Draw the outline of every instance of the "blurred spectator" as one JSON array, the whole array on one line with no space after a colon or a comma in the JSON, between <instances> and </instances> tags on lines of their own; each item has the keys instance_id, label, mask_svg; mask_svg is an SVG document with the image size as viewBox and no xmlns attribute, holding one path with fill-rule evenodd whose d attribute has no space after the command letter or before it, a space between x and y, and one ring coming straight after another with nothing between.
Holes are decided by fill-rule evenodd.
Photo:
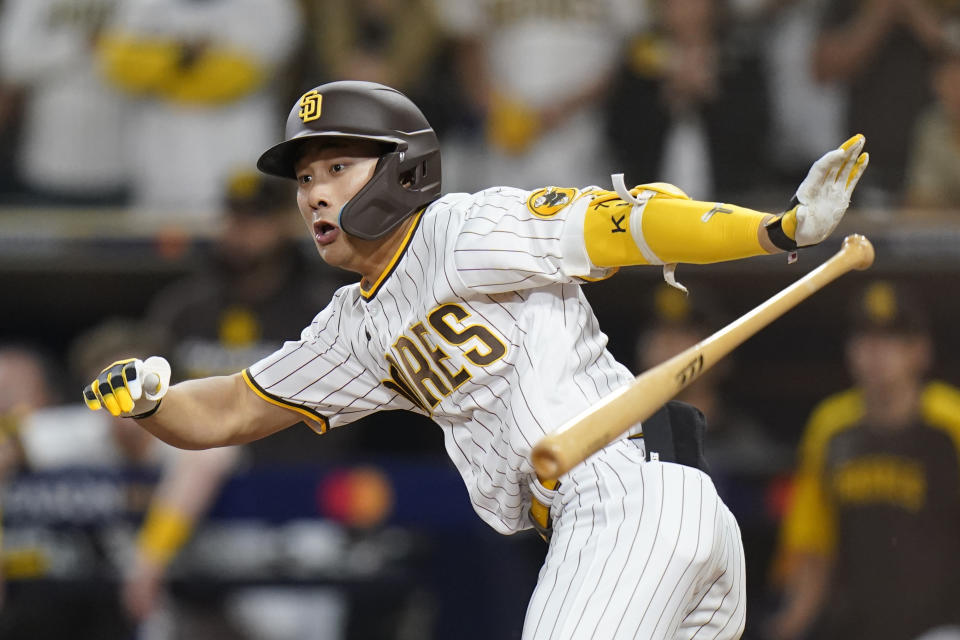
<instances>
[{"instance_id":1,"label":"blurred spectator","mask_svg":"<svg viewBox=\"0 0 960 640\"><path fill-rule=\"evenodd\" d=\"M40 352L28 346L9 344L0 347L0 487L17 468L24 454L17 434L22 421L35 411L52 403L56 396L47 362ZM6 597L5 579L7 571L3 553L4 547L0 544L0 613L4 608ZM0 543L4 540L0 534Z\"/></svg>"},{"instance_id":2,"label":"blurred spectator","mask_svg":"<svg viewBox=\"0 0 960 640\"><path fill-rule=\"evenodd\" d=\"M169 625L165 620L170 610L166 606L165 587L167 572L171 563L214 502L222 485L234 470L240 458L240 449L236 446L196 451L178 450L162 475L138 536L132 559L124 569L123 584L121 597L128 615L135 621L148 624L145 628ZM219 623L213 619L219 617L213 608L193 607L189 613L180 608L175 616L173 637L198 637L199 627L209 634L214 626L229 626L227 622Z\"/></svg>"},{"instance_id":3,"label":"blurred spectator","mask_svg":"<svg viewBox=\"0 0 960 640\"><path fill-rule=\"evenodd\" d=\"M906 206L915 209L960 209L960 49L952 54L943 56L934 70L932 81L937 101L921 116L907 172Z\"/></svg>"},{"instance_id":4,"label":"blurred spectator","mask_svg":"<svg viewBox=\"0 0 960 640\"><path fill-rule=\"evenodd\" d=\"M721 0L671 0L652 3L653 21L634 37L612 85L608 102L607 135L618 166L628 176L628 182L662 180L683 184L692 197L715 197L730 201L741 198L746 190L767 179L759 173L768 157L769 99L760 53L763 42L758 24L738 8L738 3Z\"/></svg>"},{"instance_id":5,"label":"blurred spectator","mask_svg":"<svg viewBox=\"0 0 960 640\"><path fill-rule=\"evenodd\" d=\"M306 0L313 27L312 40L322 70L333 80L363 80L388 84L409 95L417 95L415 88L425 81L424 73L432 58L441 36L431 0L357 0L347 3L331 0Z\"/></svg>"},{"instance_id":6,"label":"blurred spectator","mask_svg":"<svg viewBox=\"0 0 960 640\"><path fill-rule=\"evenodd\" d=\"M276 140L275 126L280 108L273 95L274 82L281 78L299 37L301 14L296 0L128 0L120 4L113 20L105 27L99 48L100 64L110 85L138 99L130 118L125 145L132 177L133 203L139 212L158 214L171 212L209 220L218 214L222 187L233 168L252 166L260 152Z\"/></svg>"},{"instance_id":7,"label":"blurred spectator","mask_svg":"<svg viewBox=\"0 0 960 640\"><path fill-rule=\"evenodd\" d=\"M690 403L706 415L707 433L704 443L704 453L718 491L739 522L746 556L748 611L755 612L748 616L745 637L750 637L755 625L755 613L762 610L766 594L766 579L776 539L776 520L766 507L767 496L779 476L790 468L790 453L772 439L757 419L741 408L732 404L722 385L737 366L734 356L727 356L677 395L675 399ZM675 288L661 283L654 292L651 319L636 343L635 368L637 373L657 365L699 342L729 322L716 300L699 291L687 296Z\"/></svg>"},{"instance_id":8,"label":"blurred spectator","mask_svg":"<svg viewBox=\"0 0 960 640\"><path fill-rule=\"evenodd\" d=\"M220 206L222 217L207 269L161 291L151 303L147 313L148 325L172 339L171 361L176 379L184 379L234 373L274 351L282 342L309 324L317 308L322 308L340 281L309 276L303 255L293 233L298 221L292 184L248 170L230 174ZM190 536L196 522L215 501L220 486L236 468L263 467L319 461L337 450L338 438L322 441L304 424L285 430L275 442L266 439L241 447L184 452L164 473L140 535L137 552L125 582L124 601L130 614L150 627L159 627L163 619L172 619L179 637L192 637L202 628L207 635L237 616L255 615L259 606L282 607L287 618L284 628L303 630L301 618L317 618L304 613L305 602L333 616L329 634L317 637L339 638L335 623L341 598L316 592L307 598L304 593L237 591L224 604L226 608L189 598L165 599L164 594L169 566ZM251 626L244 637L261 637ZM277 631L274 637L288 637Z\"/></svg>"},{"instance_id":9,"label":"blurred spectator","mask_svg":"<svg viewBox=\"0 0 960 640\"><path fill-rule=\"evenodd\" d=\"M132 629L120 606L115 586L123 561L123 531L132 532L116 522L113 526L85 521L46 530L39 524L7 537L4 564L11 569L10 599L0 616L0 637L44 639L79 637L126 640ZM8 349L0 352L0 385L4 390L1 411L6 417L5 439L2 445L0 475L77 470L103 471L156 470L177 451L136 427L133 421L92 414L80 403L54 404L53 375L60 381L72 377L63 365L52 371L40 353ZM144 354L163 345L126 320L108 321L77 337L69 361L77 380L98 374L104 360L113 361L121 354Z\"/></svg>"},{"instance_id":10,"label":"blurred spectator","mask_svg":"<svg viewBox=\"0 0 960 640\"><path fill-rule=\"evenodd\" d=\"M9 344L0 347L0 482L18 467L22 458L22 448L20 444L18 432L23 420L37 410L54 403L58 396L51 379L50 365L42 353L31 347L23 345ZM0 584L2 584L3 568L0 562Z\"/></svg>"},{"instance_id":11,"label":"blurred spectator","mask_svg":"<svg viewBox=\"0 0 960 640\"><path fill-rule=\"evenodd\" d=\"M23 89L8 82L0 72L0 201L4 204L15 201L19 196L22 186L17 174L19 161L18 154L22 130L23 112L22 108L23 100Z\"/></svg>"},{"instance_id":12,"label":"blurred spectator","mask_svg":"<svg viewBox=\"0 0 960 640\"><path fill-rule=\"evenodd\" d=\"M10 344L0 346L0 480L4 479L19 466L22 456L22 448L19 441L19 429L23 420L37 410L55 403L59 397L52 379L51 365L47 357L33 346ZM0 564L0 578L2 578L2 564Z\"/></svg>"},{"instance_id":13,"label":"blurred spectator","mask_svg":"<svg viewBox=\"0 0 960 640\"><path fill-rule=\"evenodd\" d=\"M825 4L820 34L815 46L814 64L817 77L826 82L842 82L846 88L846 126L849 131L863 133L871 143L871 161L869 174L858 187L861 207L884 209L900 206L903 195L905 170L919 115L932 101L929 78L935 56L960 46L956 33L960 27L960 2L952 0L834 0Z\"/></svg>"},{"instance_id":14,"label":"blurred spectator","mask_svg":"<svg viewBox=\"0 0 960 640\"><path fill-rule=\"evenodd\" d=\"M413 100L425 114L440 138L442 144L448 140L451 128L472 126L472 119L467 111L462 89L455 77L451 38L440 26L436 0L357 0L348 3L337 0L304 0L307 17L308 58L315 68L308 63L303 78L305 90L317 85L317 77L333 80L364 80L382 83L397 88ZM447 174L445 165L444 178L446 185L456 187L457 178Z\"/></svg>"},{"instance_id":15,"label":"blurred spectator","mask_svg":"<svg viewBox=\"0 0 960 640\"><path fill-rule=\"evenodd\" d=\"M5 0L0 17L0 76L5 84L23 91L22 130L16 155L19 179L27 188L27 202L42 205L121 205L127 196L127 178L123 124L127 112L125 99L107 87L98 72L95 51L104 23L108 21L121 3L116 0Z\"/></svg>"},{"instance_id":16,"label":"blurred spectator","mask_svg":"<svg viewBox=\"0 0 960 640\"><path fill-rule=\"evenodd\" d=\"M463 184L464 190L494 184L531 188L547 185L609 185L611 162L605 150L601 104L626 36L635 30L644 13L640 3L623 0L601 0L591 3L533 3L522 0L505 0L481 3L470 0L449 0L438 4L446 28L457 39L459 81L474 109L485 119L486 147L470 171L473 184ZM630 112L635 105L625 103L622 107Z\"/></svg>"},{"instance_id":17,"label":"blurred spectator","mask_svg":"<svg viewBox=\"0 0 960 640\"><path fill-rule=\"evenodd\" d=\"M844 119L844 95L839 82L819 82L815 76L812 62L814 46L823 4L831 0L772 0L767 3L770 14L763 45L771 102L771 136L769 148L774 166L778 173L777 182L792 186L802 180L812 162L822 154L822 149L829 148L849 136Z\"/></svg>"},{"instance_id":18,"label":"blurred spectator","mask_svg":"<svg viewBox=\"0 0 960 640\"><path fill-rule=\"evenodd\" d=\"M57 396L55 389L50 380L49 365L42 354L31 347L10 344L0 348L0 415L11 415L29 412L52 403Z\"/></svg>"},{"instance_id":19,"label":"blurred spectator","mask_svg":"<svg viewBox=\"0 0 960 640\"><path fill-rule=\"evenodd\" d=\"M960 389L926 378L934 350L923 306L902 287L886 282L874 282L857 295L846 345L846 362L855 386L820 403L811 415L802 442L792 501L782 528L784 599L781 611L771 622L771 637L786 638L909 640L934 627L960 622L960 422Z\"/></svg>"}]
</instances>

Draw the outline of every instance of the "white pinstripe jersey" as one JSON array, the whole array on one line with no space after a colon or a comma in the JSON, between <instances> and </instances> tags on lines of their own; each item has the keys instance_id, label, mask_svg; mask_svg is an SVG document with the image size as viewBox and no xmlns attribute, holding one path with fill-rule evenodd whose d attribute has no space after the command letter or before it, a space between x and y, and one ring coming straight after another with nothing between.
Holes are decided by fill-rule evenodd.
<instances>
[{"instance_id":1,"label":"white pinstripe jersey","mask_svg":"<svg viewBox=\"0 0 960 640\"><path fill-rule=\"evenodd\" d=\"M606 349L607 340L581 290L581 277L610 275L590 268L582 238L583 214L594 190L553 189L531 192L502 187L471 194L449 194L430 205L418 217L384 275L367 291L359 283L341 288L297 340L247 369L247 379L262 396L312 415L319 431L344 425L382 409L407 409L428 415L443 429L446 449L464 479L475 510L493 528L505 534L528 528L529 484L535 475L528 457L532 446L543 436L633 377Z\"/></svg>"}]
</instances>

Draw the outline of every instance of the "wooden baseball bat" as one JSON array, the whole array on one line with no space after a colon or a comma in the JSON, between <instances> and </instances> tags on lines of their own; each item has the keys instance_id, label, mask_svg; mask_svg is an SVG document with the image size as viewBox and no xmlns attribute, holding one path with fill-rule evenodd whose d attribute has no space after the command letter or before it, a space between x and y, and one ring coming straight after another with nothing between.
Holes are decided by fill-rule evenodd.
<instances>
[{"instance_id":1,"label":"wooden baseball bat","mask_svg":"<svg viewBox=\"0 0 960 640\"><path fill-rule=\"evenodd\" d=\"M873 245L863 235L853 234L845 238L839 251L821 265L752 310L710 336L666 361L642 373L625 386L604 397L601 401L568 421L534 446L530 456L540 480L555 479L619 437L633 425L646 419L704 372L750 337L818 290L852 269L864 270L874 262Z\"/></svg>"}]
</instances>

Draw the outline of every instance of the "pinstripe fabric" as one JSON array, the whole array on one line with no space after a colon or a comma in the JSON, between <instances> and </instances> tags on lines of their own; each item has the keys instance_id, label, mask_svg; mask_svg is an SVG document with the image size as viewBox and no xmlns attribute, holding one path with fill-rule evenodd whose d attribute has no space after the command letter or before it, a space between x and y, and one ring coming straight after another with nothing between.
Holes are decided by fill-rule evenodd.
<instances>
[{"instance_id":1,"label":"pinstripe fabric","mask_svg":"<svg viewBox=\"0 0 960 640\"><path fill-rule=\"evenodd\" d=\"M739 528L706 475L694 469L667 463L642 463L642 450L622 441L597 454L570 474L554 496L554 533L543 569L529 606L523 636L523 640L693 638L739 638L745 622L744 567Z\"/></svg>"},{"instance_id":2,"label":"pinstripe fabric","mask_svg":"<svg viewBox=\"0 0 960 640\"><path fill-rule=\"evenodd\" d=\"M580 288L580 281L565 275L561 245L565 230L566 208L550 218L537 218L526 207L527 191L499 187L472 195L450 194L427 208L395 268L374 292L362 292L358 285L345 286L303 332L301 340L284 344L282 349L249 368L248 373L265 392L285 402L317 412L335 429L380 409L407 409L428 415L443 429L447 451L463 477L476 512L499 532L509 533L528 528L529 484L533 474L529 459L530 448L545 434L633 377L606 349L606 340ZM423 389L437 401L436 407L419 407L383 381L391 379L391 359L411 381L420 367L412 347L426 355L439 348L447 357L440 364L429 361L437 376L424 382ZM449 343L430 321L431 312L454 305L463 319L447 314L448 331L464 331L473 324L485 327L505 351L495 362L479 365L471 361L489 353L489 345L474 337L459 345ZM471 377L455 389L448 377L464 369Z\"/></svg>"}]
</instances>

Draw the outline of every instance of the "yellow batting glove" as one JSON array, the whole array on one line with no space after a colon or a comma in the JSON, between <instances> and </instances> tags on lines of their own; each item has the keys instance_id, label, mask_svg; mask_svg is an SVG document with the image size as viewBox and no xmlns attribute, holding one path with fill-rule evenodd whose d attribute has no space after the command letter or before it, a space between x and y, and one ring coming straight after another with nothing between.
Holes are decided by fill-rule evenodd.
<instances>
[{"instance_id":1,"label":"yellow batting glove","mask_svg":"<svg viewBox=\"0 0 960 640\"><path fill-rule=\"evenodd\" d=\"M145 360L135 359L128 359L115 362L103 370L97 378L84 388L83 393L85 404L92 410L106 409L111 415L138 418L147 417L155 412L169 387L171 371L169 363L163 357L153 356Z\"/></svg>"}]
</instances>

